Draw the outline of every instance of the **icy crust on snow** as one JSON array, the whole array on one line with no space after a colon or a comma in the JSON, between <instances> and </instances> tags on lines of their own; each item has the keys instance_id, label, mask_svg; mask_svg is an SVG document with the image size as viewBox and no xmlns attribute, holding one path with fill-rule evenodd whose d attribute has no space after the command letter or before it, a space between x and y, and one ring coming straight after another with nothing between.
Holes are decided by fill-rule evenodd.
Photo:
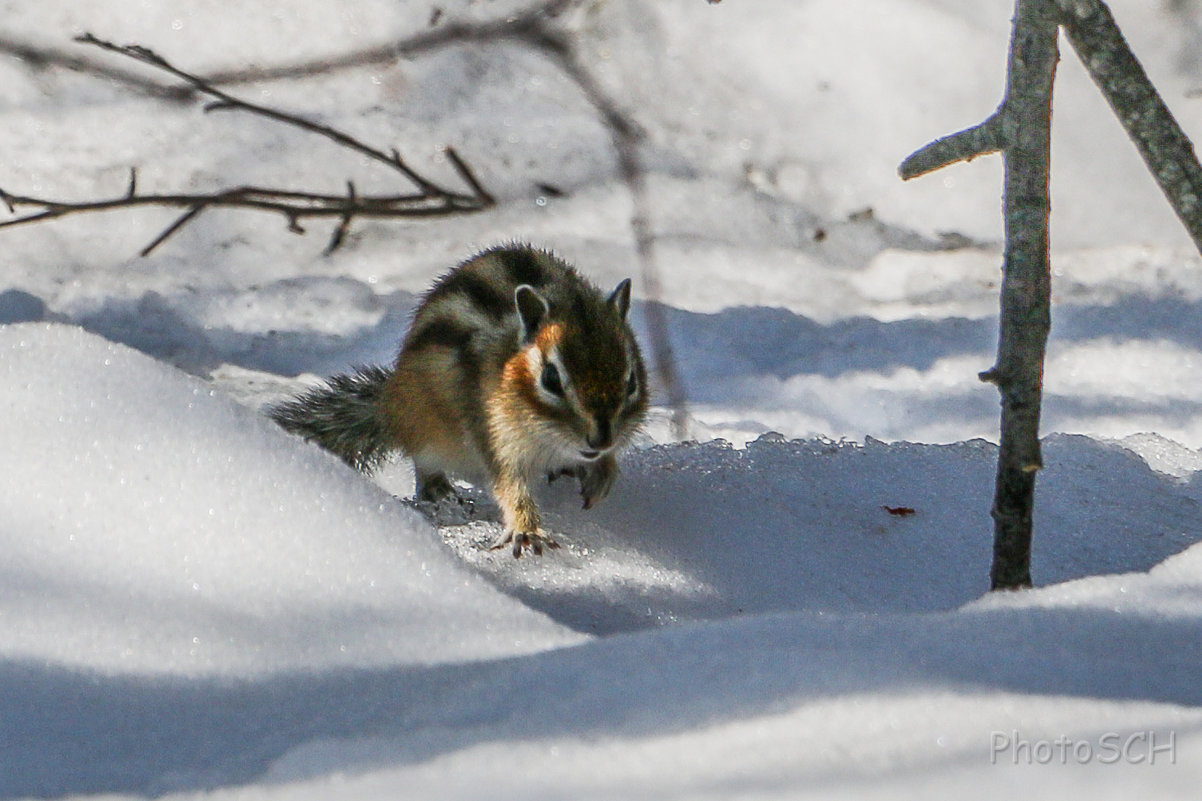
<instances>
[{"instance_id":1,"label":"icy crust on snow","mask_svg":"<svg viewBox=\"0 0 1202 801\"><path fill-rule=\"evenodd\" d=\"M0 328L0 410L0 471L6 482L0 509L0 650L8 656L109 671L194 674L249 673L346 665L417 664L506 655L572 642L576 637L488 587L454 562L425 521L330 457L287 436L265 420L195 379L133 351L70 327L30 324Z\"/></svg>"},{"instance_id":2,"label":"icy crust on snow","mask_svg":"<svg viewBox=\"0 0 1202 801\"><path fill-rule=\"evenodd\" d=\"M998 449L984 440L948 445L817 440L791 441L771 433L739 450L723 442L660 446L627 454L621 480L604 504L582 513L574 487L560 481L541 492L547 524L564 548L547 558L523 564L480 548L501 530L494 516L441 530L461 558L522 601L579 630L605 634L684 621L772 612L867 613L951 610L988 592L992 521L988 518ZM1058 435L1045 440L1045 468L1038 486L1034 571L1043 585L1101 574L1146 570L1202 539L1202 508L1190 484L1150 469L1144 459L1124 448L1083 437ZM1150 514L1132 514L1133 503Z\"/></svg>"}]
</instances>

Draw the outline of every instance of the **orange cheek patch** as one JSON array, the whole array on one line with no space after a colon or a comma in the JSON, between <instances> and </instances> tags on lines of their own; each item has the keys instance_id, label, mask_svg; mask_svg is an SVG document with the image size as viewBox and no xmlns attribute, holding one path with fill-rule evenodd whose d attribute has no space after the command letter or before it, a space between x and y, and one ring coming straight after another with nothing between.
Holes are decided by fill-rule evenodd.
<instances>
[{"instance_id":1,"label":"orange cheek patch","mask_svg":"<svg viewBox=\"0 0 1202 801\"><path fill-rule=\"evenodd\" d=\"M502 386L523 399L527 404L532 405L537 402L537 395L534 389L534 379L530 371L525 351L520 351L505 363L502 373Z\"/></svg>"}]
</instances>

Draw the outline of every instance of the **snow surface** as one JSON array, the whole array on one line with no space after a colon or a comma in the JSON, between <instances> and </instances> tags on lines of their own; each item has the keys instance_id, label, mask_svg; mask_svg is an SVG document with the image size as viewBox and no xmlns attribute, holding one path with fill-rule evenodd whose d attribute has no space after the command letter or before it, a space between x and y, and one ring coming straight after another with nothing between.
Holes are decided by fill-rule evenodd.
<instances>
[{"instance_id":1,"label":"snow surface","mask_svg":"<svg viewBox=\"0 0 1202 801\"><path fill-rule=\"evenodd\" d=\"M496 511L480 493L473 513L429 522L406 502L413 474L401 461L371 481L276 429L257 410L323 373L391 359L418 291L474 249L517 237L553 247L607 286L634 271L628 200L597 114L549 60L508 43L457 49L310 78L236 85L245 96L315 115L453 181L439 146L453 143L502 202L486 215L416 224L356 223L343 250L324 258L325 228L296 238L271 216L208 212L146 259L133 255L171 220L170 212L113 213L0 232L0 798L692 798L1195 797L1202 775L1202 327L1202 265L1066 44L1056 99L1053 334L1046 371L1045 464L1038 486L1033 592L987 595L997 391L976 381L995 349L1000 227L997 160L983 159L905 184L895 166L921 143L984 119L1001 95L1010 0L611 1L567 13L588 65L643 125L663 300L690 405L690 442L676 442L658 408L612 497L586 514L563 481L540 494L561 551L521 562L480 547L497 533ZM341 191L350 176L362 192L395 191L393 177L314 138L269 122L149 97L125 82L0 56L1 188L65 198L118 195L135 164L146 191L202 191L249 182ZM74 2L0 3L0 37L83 55L70 38L82 32L147 45L196 72L288 63L386 43L455 19L497 19L524 6L519 2ZM1195 3L1114 0L1113 11L1187 132L1202 131L1202 12Z\"/></svg>"}]
</instances>

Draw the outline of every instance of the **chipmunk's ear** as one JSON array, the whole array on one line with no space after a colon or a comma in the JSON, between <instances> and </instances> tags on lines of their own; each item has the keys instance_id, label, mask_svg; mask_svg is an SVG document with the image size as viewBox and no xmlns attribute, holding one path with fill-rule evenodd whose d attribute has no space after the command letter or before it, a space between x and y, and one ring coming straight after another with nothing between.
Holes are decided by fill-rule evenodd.
<instances>
[{"instance_id":1,"label":"chipmunk's ear","mask_svg":"<svg viewBox=\"0 0 1202 801\"><path fill-rule=\"evenodd\" d=\"M515 303L518 315L522 325L523 342L532 342L541 324L549 311L549 305L541 295L529 285L524 284L517 287L515 291Z\"/></svg>"},{"instance_id":2,"label":"chipmunk's ear","mask_svg":"<svg viewBox=\"0 0 1202 801\"><path fill-rule=\"evenodd\" d=\"M625 321L630 307L631 285L631 280L628 278L621 281L608 298L608 303L615 308L618 313L621 320Z\"/></svg>"}]
</instances>

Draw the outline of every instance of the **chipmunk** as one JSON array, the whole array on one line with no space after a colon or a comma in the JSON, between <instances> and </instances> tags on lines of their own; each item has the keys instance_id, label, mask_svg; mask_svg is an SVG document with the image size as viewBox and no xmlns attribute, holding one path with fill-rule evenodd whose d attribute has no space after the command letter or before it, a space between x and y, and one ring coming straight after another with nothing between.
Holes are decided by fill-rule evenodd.
<instances>
[{"instance_id":1,"label":"chipmunk","mask_svg":"<svg viewBox=\"0 0 1202 801\"><path fill-rule=\"evenodd\" d=\"M646 375L638 344L627 321L632 283L626 278L607 297L569 265L547 251L516 245L490 248L439 278L418 306L394 367L360 367L267 411L284 428L311 440L358 469L370 472L397 449L413 460L419 500L438 501L457 494L450 477L487 482L503 514L504 531L491 548L511 547L516 558L528 547L537 555L558 545L540 526L540 514L530 488L535 477L569 475L578 478L585 510L605 498L619 474L616 455L631 439L647 411Z\"/></svg>"}]
</instances>

